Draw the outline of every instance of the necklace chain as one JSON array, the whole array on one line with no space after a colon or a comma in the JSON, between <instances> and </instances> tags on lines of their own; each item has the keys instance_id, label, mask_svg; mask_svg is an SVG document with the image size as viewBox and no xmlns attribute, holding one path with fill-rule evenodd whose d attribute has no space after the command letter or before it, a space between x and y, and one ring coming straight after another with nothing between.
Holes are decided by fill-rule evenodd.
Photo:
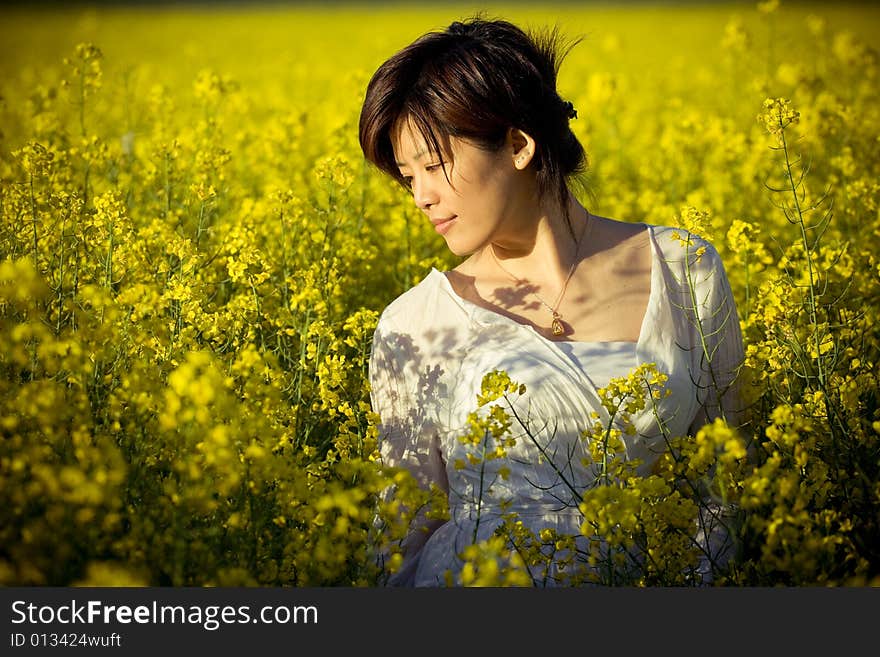
<instances>
[{"instance_id":1,"label":"necklace chain","mask_svg":"<svg viewBox=\"0 0 880 657\"><path fill-rule=\"evenodd\" d=\"M561 321L561 316L558 310L567 288L569 282L578 263L578 256L580 252L580 247L586 234L587 229L592 222L592 218L587 210L585 224L577 241L573 261L564 281L560 292L552 306L545 301L536 291L532 292L537 299L551 312L553 319L551 326L551 330L554 335L558 336L564 334L564 327ZM493 258L500 269L517 284L528 282L527 279L522 279L518 278L509 272L501 263L498 259L493 247L492 254Z\"/></svg>"}]
</instances>

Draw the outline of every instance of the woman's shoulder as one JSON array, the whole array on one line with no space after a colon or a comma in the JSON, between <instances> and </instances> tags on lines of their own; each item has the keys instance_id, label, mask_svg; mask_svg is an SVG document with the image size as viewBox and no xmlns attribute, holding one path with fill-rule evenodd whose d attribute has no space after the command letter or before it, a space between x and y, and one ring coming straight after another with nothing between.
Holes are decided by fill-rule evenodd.
<instances>
[{"instance_id":1,"label":"woman's shoulder","mask_svg":"<svg viewBox=\"0 0 880 657\"><path fill-rule=\"evenodd\" d=\"M688 244L697 244L701 246L710 244L709 240L698 234L683 227L672 224L645 224L653 237L658 241L662 240L666 245L673 244L684 246Z\"/></svg>"},{"instance_id":2,"label":"woman's shoulder","mask_svg":"<svg viewBox=\"0 0 880 657\"><path fill-rule=\"evenodd\" d=\"M699 264L705 261L714 264L719 258L718 251L711 240L685 228L670 224L645 224L654 243L662 256L669 262L682 262L687 261L693 264Z\"/></svg>"},{"instance_id":3,"label":"woman's shoulder","mask_svg":"<svg viewBox=\"0 0 880 657\"><path fill-rule=\"evenodd\" d=\"M422 324L438 312L438 307L444 297L443 282L444 273L432 267L427 274L417 283L392 300L384 309L381 314L379 320L379 325L392 326L399 329Z\"/></svg>"},{"instance_id":4,"label":"woman's shoulder","mask_svg":"<svg viewBox=\"0 0 880 657\"><path fill-rule=\"evenodd\" d=\"M653 244L663 258L679 261L685 255L697 252L701 254L710 251L715 255L715 248L709 240L687 229L671 224L661 224L642 222L592 215L593 219L601 226L602 239L605 246L620 249L637 249L648 248Z\"/></svg>"},{"instance_id":5,"label":"woman's shoulder","mask_svg":"<svg viewBox=\"0 0 880 657\"><path fill-rule=\"evenodd\" d=\"M719 252L711 240L685 228L672 225L651 225L649 229L652 235L661 272L668 290L689 298L695 295L700 298L704 299L728 288L726 268Z\"/></svg>"}]
</instances>

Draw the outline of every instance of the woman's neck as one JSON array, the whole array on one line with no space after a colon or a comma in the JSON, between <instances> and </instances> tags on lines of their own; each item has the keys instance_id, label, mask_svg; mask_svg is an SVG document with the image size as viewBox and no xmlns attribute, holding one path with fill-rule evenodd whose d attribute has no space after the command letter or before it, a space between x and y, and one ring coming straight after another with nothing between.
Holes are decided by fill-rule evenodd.
<instances>
[{"instance_id":1,"label":"woman's neck","mask_svg":"<svg viewBox=\"0 0 880 657\"><path fill-rule=\"evenodd\" d=\"M566 279L577 260L583 257L583 243L590 215L572 195L569 202L568 215L571 225L558 205L546 211L536 213L535 219L519 222L523 225L513 225L479 252L480 269L501 267L505 274L534 282L544 281L550 284L561 284Z\"/></svg>"}]
</instances>

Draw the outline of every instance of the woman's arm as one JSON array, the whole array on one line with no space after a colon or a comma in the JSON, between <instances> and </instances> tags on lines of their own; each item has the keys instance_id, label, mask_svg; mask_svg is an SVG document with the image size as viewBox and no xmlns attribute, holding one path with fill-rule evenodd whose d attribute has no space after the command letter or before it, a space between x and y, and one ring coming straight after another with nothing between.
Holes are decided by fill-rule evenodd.
<instances>
[{"instance_id":1,"label":"woman's arm","mask_svg":"<svg viewBox=\"0 0 880 657\"><path fill-rule=\"evenodd\" d=\"M697 238L690 246L688 255L690 278L687 285L695 331L694 357L692 362L697 364L692 373L700 405L688 429L688 434L694 437L701 428L719 418L725 421L729 427L740 429L744 417L740 383L741 368L744 358L744 349L739 317L735 301L722 260L712 244ZM703 551L698 568L704 584L712 583L715 570L729 561L734 551L734 540L730 525L736 509L729 504L715 498L707 492L701 502L696 540ZM696 259L697 250L702 254Z\"/></svg>"},{"instance_id":2,"label":"woman's arm","mask_svg":"<svg viewBox=\"0 0 880 657\"><path fill-rule=\"evenodd\" d=\"M431 411L437 404L437 388L436 371L422 362L423 356L412 336L393 327L390 321L381 318L374 334L369 369L372 408L379 416L379 447L383 465L404 468L413 476L420 487L427 490L435 485L448 495L448 483L436 417ZM444 521L427 518L427 509L420 509L415 515L408 534L400 544L403 557L402 566L389 579L388 584L395 586L411 586L422 548L430 536ZM386 499L396 493L396 486L385 491Z\"/></svg>"},{"instance_id":3,"label":"woman's arm","mask_svg":"<svg viewBox=\"0 0 880 657\"><path fill-rule=\"evenodd\" d=\"M697 344L693 345L698 365L692 375L696 385L700 406L689 428L688 434L694 435L701 427L717 418L723 418L730 427L740 427L743 419L743 403L740 388L740 371L744 358L744 349L739 317L735 301L723 263L715 248L708 242L698 240L690 247L688 257L692 263L688 285L689 303L693 308ZM705 248L697 263L693 254L701 247Z\"/></svg>"}]
</instances>

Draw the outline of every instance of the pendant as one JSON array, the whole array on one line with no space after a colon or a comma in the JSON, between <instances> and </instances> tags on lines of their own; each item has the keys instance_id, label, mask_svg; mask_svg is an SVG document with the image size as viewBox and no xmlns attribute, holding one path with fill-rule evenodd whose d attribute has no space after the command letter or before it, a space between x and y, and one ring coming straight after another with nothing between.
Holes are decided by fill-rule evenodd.
<instances>
[{"instance_id":1,"label":"pendant","mask_svg":"<svg viewBox=\"0 0 880 657\"><path fill-rule=\"evenodd\" d=\"M564 328L562 323L559 319L558 315L555 315L551 327L552 333L557 336L561 336L564 332Z\"/></svg>"}]
</instances>

